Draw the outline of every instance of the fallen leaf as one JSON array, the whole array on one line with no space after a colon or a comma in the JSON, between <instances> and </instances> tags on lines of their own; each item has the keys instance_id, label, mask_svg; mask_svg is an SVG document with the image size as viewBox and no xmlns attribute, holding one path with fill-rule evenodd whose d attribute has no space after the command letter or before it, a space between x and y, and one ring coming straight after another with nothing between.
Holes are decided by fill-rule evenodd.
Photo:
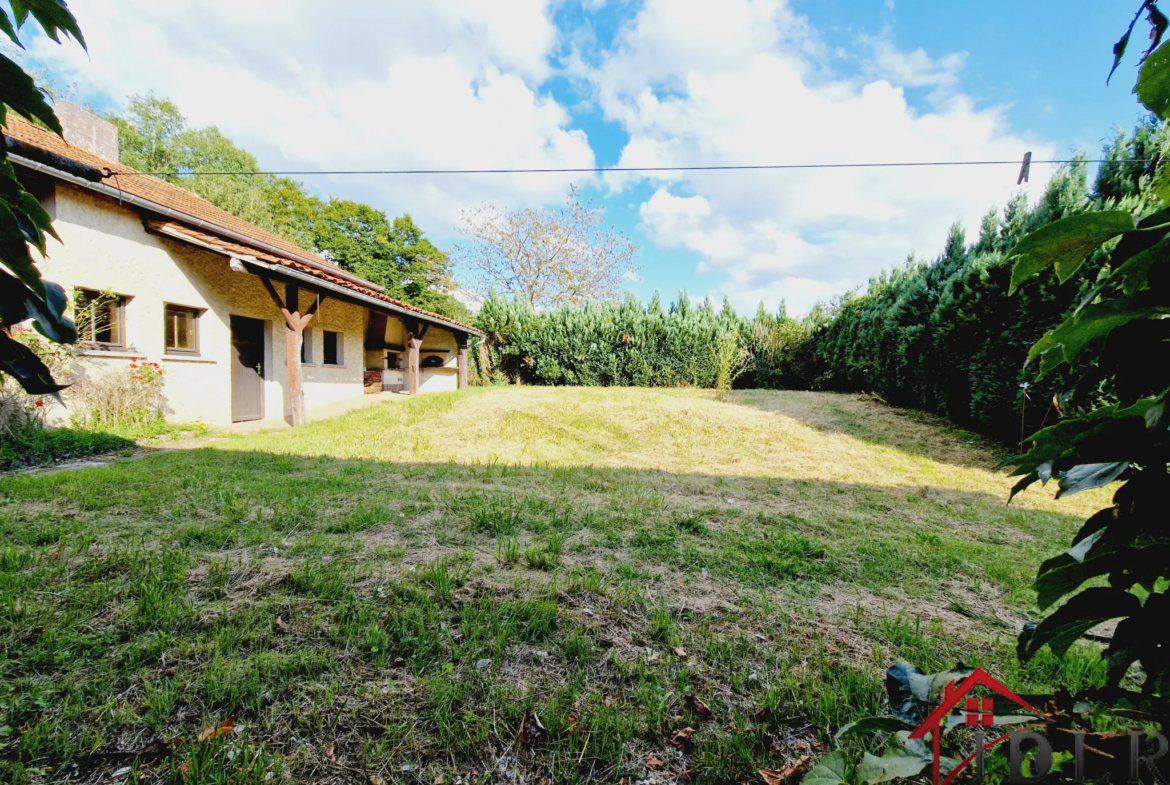
<instances>
[{"instance_id":1,"label":"fallen leaf","mask_svg":"<svg viewBox=\"0 0 1170 785\"><path fill-rule=\"evenodd\" d=\"M326 755L330 761L331 764L336 765L335 750L335 744L331 742L327 745L325 749Z\"/></svg>"},{"instance_id":2,"label":"fallen leaf","mask_svg":"<svg viewBox=\"0 0 1170 785\"><path fill-rule=\"evenodd\" d=\"M712 713L709 707L702 701L692 695L688 695L684 697L684 702L688 709L689 709L697 715L705 719L710 718Z\"/></svg>"},{"instance_id":3,"label":"fallen leaf","mask_svg":"<svg viewBox=\"0 0 1170 785\"><path fill-rule=\"evenodd\" d=\"M384 779L379 776L375 775L368 775L368 779L369 785L385 785Z\"/></svg>"},{"instance_id":4,"label":"fallen leaf","mask_svg":"<svg viewBox=\"0 0 1170 785\"><path fill-rule=\"evenodd\" d=\"M185 761L179 765L178 770L181 775L185 778L189 775L190 771L190 765L188 761Z\"/></svg>"},{"instance_id":5,"label":"fallen leaf","mask_svg":"<svg viewBox=\"0 0 1170 785\"><path fill-rule=\"evenodd\" d=\"M473 768L469 772L467 776L467 785L474 785L478 782L479 774L478 770Z\"/></svg>"},{"instance_id":6,"label":"fallen leaf","mask_svg":"<svg viewBox=\"0 0 1170 785\"><path fill-rule=\"evenodd\" d=\"M687 659L688 655L686 651L682 646L676 646L671 649L675 655L683 659Z\"/></svg>"},{"instance_id":7,"label":"fallen leaf","mask_svg":"<svg viewBox=\"0 0 1170 785\"><path fill-rule=\"evenodd\" d=\"M526 714L522 723L519 736L521 741L527 745L531 745L544 736L546 730L535 713L531 714Z\"/></svg>"},{"instance_id":8,"label":"fallen leaf","mask_svg":"<svg viewBox=\"0 0 1170 785\"><path fill-rule=\"evenodd\" d=\"M767 785L780 785L795 774L804 772L808 763L811 759L809 755L804 755L792 761L782 769L760 769L759 773Z\"/></svg>"},{"instance_id":9,"label":"fallen leaf","mask_svg":"<svg viewBox=\"0 0 1170 785\"><path fill-rule=\"evenodd\" d=\"M32 634L33 637L38 637L42 636L45 632L45 628L42 626L38 626L33 629Z\"/></svg>"},{"instance_id":10,"label":"fallen leaf","mask_svg":"<svg viewBox=\"0 0 1170 785\"><path fill-rule=\"evenodd\" d=\"M646 769L655 770L662 768L666 763L654 753L650 753L647 757L645 763Z\"/></svg>"},{"instance_id":11,"label":"fallen leaf","mask_svg":"<svg viewBox=\"0 0 1170 785\"><path fill-rule=\"evenodd\" d=\"M602 700L603 704L607 706L612 706L618 703L619 699L617 695L606 695Z\"/></svg>"},{"instance_id":12,"label":"fallen leaf","mask_svg":"<svg viewBox=\"0 0 1170 785\"><path fill-rule=\"evenodd\" d=\"M956 529L954 532L955 537L960 535L960 530Z\"/></svg>"},{"instance_id":13,"label":"fallen leaf","mask_svg":"<svg viewBox=\"0 0 1170 785\"><path fill-rule=\"evenodd\" d=\"M233 732L234 727L234 717L229 717L226 721L218 726L210 726L205 728L198 733L196 739L202 743Z\"/></svg>"},{"instance_id":14,"label":"fallen leaf","mask_svg":"<svg viewBox=\"0 0 1170 785\"><path fill-rule=\"evenodd\" d=\"M673 733L670 742L673 746L680 750L687 751L690 747L694 729L690 727L677 730Z\"/></svg>"},{"instance_id":15,"label":"fallen leaf","mask_svg":"<svg viewBox=\"0 0 1170 785\"><path fill-rule=\"evenodd\" d=\"M277 616L275 622L275 627L278 631L283 632L287 631L287 627L281 616Z\"/></svg>"}]
</instances>

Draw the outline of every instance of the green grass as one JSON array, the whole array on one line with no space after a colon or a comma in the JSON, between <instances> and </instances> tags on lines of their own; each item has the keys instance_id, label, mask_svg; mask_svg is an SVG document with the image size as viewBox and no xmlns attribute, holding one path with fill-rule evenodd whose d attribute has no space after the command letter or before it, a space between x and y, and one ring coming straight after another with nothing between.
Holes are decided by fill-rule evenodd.
<instances>
[{"instance_id":1,"label":"green grass","mask_svg":"<svg viewBox=\"0 0 1170 785\"><path fill-rule=\"evenodd\" d=\"M510 770L526 781L593 782L645 779L648 753L666 761L658 776L700 782L741 782L792 758L796 742L822 743L846 721L881 709L883 669L901 657L932 671L962 662L984 666L1023 692L1100 683L1104 673L1088 646L1059 661L1045 653L1024 668L1013 657L1015 629L1036 611L1029 581L1041 559L1056 553L1105 494L1084 494L1059 505L1035 490L1006 507L1007 479L990 471L996 457L927 421L849 397L790 393L732 393L723 404L691 391L506 389L437 395L368 409L296 430L238 437L98 469L0 478L0 781L26 783L115 777L140 783L405 782L506 781ZM522 722L535 714L546 731L531 749L516 743ZM692 749L682 754L665 740L687 725L695 729ZM195 735L231 717L237 730L203 743ZM708 705L710 718L689 709L688 695Z\"/></svg>"}]
</instances>

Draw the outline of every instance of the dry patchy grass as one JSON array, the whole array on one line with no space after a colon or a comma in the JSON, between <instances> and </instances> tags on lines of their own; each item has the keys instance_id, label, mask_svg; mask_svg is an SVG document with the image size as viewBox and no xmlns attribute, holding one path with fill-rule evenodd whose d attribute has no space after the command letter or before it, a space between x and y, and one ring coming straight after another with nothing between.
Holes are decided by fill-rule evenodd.
<instances>
[{"instance_id":1,"label":"dry patchy grass","mask_svg":"<svg viewBox=\"0 0 1170 785\"><path fill-rule=\"evenodd\" d=\"M1091 657L1043 658L1022 670L1011 654L1017 626L1035 611L1028 583L1040 560L1059 550L1086 515L1107 502L1103 491L1056 504L1048 491L1030 490L1009 507L994 448L934 420L852 396L778 392L739 392L718 403L706 392L675 390L508 388L429 396L287 431L217 439L101 469L0 479L0 774L14 781L235 782L507 782L641 779L737 782L881 703L880 672L891 659L907 658L927 668L982 663L1021 689L1100 679ZM237 730L205 743L190 739L231 716ZM545 728L533 745L518 742L520 727L535 713ZM695 727L692 747L678 751L667 742L675 729ZM711 717L694 713L688 695L711 706ZM652 772L644 766L651 752L664 764Z\"/></svg>"}]
</instances>

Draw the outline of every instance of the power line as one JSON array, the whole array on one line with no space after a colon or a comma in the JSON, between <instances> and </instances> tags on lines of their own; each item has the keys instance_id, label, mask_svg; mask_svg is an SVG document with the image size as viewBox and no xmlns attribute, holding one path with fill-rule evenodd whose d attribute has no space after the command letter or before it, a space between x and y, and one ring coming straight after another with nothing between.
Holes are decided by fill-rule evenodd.
<instances>
[{"instance_id":1,"label":"power line","mask_svg":"<svg viewBox=\"0 0 1170 785\"><path fill-rule=\"evenodd\" d=\"M1020 160L1009 161L992 161L877 162L863 163L779 164L690 166L632 167L531 168L495 169L412 169L390 170L324 170L235 172L231 171L187 172L180 171L118 172L107 168L107 173L122 176L142 175L195 177L206 176L250 176L271 175L275 176L402 175L462 175L487 174L598 173L739 171L930 167L1010 165L1020 167ZM1134 159L1122 161L1110 159L1053 159L1049 160L1032 160L1031 164L1109 163L1124 164L1153 163L1157 159Z\"/></svg>"}]
</instances>

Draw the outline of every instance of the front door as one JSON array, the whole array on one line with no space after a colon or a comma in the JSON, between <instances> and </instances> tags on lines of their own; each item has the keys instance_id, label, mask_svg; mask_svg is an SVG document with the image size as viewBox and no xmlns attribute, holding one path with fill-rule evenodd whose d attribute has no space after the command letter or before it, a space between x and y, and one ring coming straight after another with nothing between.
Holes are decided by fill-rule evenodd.
<instances>
[{"instance_id":1,"label":"front door","mask_svg":"<svg viewBox=\"0 0 1170 785\"><path fill-rule=\"evenodd\" d=\"M232 370L232 421L236 422L262 419L264 415L264 320L231 316Z\"/></svg>"}]
</instances>

